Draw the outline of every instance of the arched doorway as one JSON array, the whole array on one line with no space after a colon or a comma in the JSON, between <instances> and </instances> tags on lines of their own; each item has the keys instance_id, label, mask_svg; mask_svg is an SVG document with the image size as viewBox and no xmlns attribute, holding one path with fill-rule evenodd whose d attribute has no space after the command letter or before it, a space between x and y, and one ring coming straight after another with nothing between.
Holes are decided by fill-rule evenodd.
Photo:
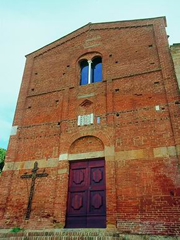
<instances>
[{"instance_id":1,"label":"arched doorway","mask_svg":"<svg viewBox=\"0 0 180 240\"><path fill-rule=\"evenodd\" d=\"M69 153L71 156L69 177L68 192L68 199L66 221L66 228L106 228L106 186L105 163L103 155L104 153L104 148L103 144L101 140L93 136L87 136L78 139L71 145ZM92 158L93 155L97 157Z\"/></svg>"}]
</instances>

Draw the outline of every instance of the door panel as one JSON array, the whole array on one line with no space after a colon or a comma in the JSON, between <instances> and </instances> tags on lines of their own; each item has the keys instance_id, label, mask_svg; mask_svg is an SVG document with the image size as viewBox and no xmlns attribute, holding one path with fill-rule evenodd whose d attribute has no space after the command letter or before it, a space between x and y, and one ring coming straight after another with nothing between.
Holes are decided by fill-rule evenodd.
<instances>
[{"instance_id":1,"label":"door panel","mask_svg":"<svg viewBox=\"0 0 180 240\"><path fill-rule=\"evenodd\" d=\"M79 187L86 186L87 183L86 180L87 169L83 168L78 168L80 169L72 169L71 173L72 175L71 183L70 187Z\"/></svg>"},{"instance_id":2,"label":"door panel","mask_svg":"<svg viewBox=\"0 0 180 240\"><path fill-rule=\"evenodd\" d=\"M90 201L89 206L90 206L89 210L89 214L96 214L94 215L98 214L105 215L105 193L102 189L102 191L91 191L90 194Z\"/></svg>"},{"instance_id":3,"label":"door panel","mask_svg":"<svg viewBox=\"0 0 180 240\"><path fill-rule=\"evenodd\" d=\"M85 192L71 192L69 195L69 214L74 215L86 215L86 204L87 198L86 194L88 194L84 191Z\"/></svg>"},{"instance_id":4,"label":"door panel","mask_svg":"<svg viewBox=\"0 0 180 240\"><path fill-rule=\"evenodd\" d=\"M100 185L104 185L104 168L102 167L97 167L95 168L91 168L90 171L91 169L90 176L90 180L91 180L90 184L91 186L98 185L98 186Z\"/></svg>"},{"instance_id":5,"label":"door panel","mask_svg":"<svg viewBox=\"0 0 180 240\"><path fill-rule=\"evenodd\" d=\"M88 227L86 228L106 227L106 201L105 178L105 172L104 159L91 159L93 160L74 162L70 163L69 191L68 192L68 204L67 208L66 227L68 228L83 228Z\"/></svg>"}]
</instances>

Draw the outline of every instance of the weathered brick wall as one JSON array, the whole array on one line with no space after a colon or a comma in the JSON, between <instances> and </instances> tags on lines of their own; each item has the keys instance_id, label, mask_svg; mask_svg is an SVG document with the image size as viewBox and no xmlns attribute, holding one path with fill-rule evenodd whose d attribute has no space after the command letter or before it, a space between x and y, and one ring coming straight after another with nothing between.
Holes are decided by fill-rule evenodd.
<instances>
[{"instance_id":1,"label":"weathered brick wall","mask_svg":"<svg viewBox=\"0 0 180 240\"><path fill-rule=\"evenodd\" d=\"M0 181L5 181L6 187L2 189L3 193L0 199L1 221L1 227L21 226L27 228L43 228L64 227L65 223L68 185L69 160L99 157L105 157L106 166L107 218L107 227L116 227L120 233L150 234L163 234L178 235L180 227L180 178L179 169L180 135L179 120L180 112L179 108L180 100L165 29L165 18L152 19L100 24L90 24L27 56L27 61L13 125L18 127L16 135L11 136L7 156L5 168ZM80 72L78 61L85 56L92 56L98 54L102 55L103 73L103 81L95 84L80 86ZM39 162L39 173L44 169L49 174L47 178L37 179L30 220L24 220L31 180L19 178L25 172L30 172L35 161ZM87 126L77 126L77 115L89 114L94 112L94 124ZM100 116L100 124L96 121Z\"/></svg>"}]
</instances>

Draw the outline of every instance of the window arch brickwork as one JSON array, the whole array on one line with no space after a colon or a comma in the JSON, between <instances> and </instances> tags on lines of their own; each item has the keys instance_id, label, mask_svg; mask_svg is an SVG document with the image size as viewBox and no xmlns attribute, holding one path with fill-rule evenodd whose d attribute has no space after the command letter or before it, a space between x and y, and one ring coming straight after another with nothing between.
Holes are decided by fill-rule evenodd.
<instances>
[{"instance_id":1,"label":"window arch brickwork","mask_svg":"<svg viewBox=\"0 0 180 240\"><path fill-rule=\"evenodd\" d=\"M102 81L102 60L101 56L97 55L93 56L91 53L90 57L88 54L86 57L79 61L80 69L80 85L85 85Z\"/></svg>"}]
</instances>

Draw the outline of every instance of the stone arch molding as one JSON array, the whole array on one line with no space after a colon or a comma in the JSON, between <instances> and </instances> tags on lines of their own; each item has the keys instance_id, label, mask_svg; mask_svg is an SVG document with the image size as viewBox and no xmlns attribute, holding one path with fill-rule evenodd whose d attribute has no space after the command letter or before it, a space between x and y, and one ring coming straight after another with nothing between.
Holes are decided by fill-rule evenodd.
<instances>
[{"instance_id":1,"label":"stone arch molding","mask_svg":"<svg viewBox=\"0 0 180 240\"><path fill-rule=\"evenodd\" d=\"M59 158L60 162L62 160L69 160L67 161L75 160L79 160L96 158L101 157L109 158L109 156L114 157L114 146L111 146L111 141L103 134L100 136L88 134L82 134L81 136L77 136L77 135L71 137L71 141L66 147L66 152L60 154Z\"/></svg>"}]
</instances>

